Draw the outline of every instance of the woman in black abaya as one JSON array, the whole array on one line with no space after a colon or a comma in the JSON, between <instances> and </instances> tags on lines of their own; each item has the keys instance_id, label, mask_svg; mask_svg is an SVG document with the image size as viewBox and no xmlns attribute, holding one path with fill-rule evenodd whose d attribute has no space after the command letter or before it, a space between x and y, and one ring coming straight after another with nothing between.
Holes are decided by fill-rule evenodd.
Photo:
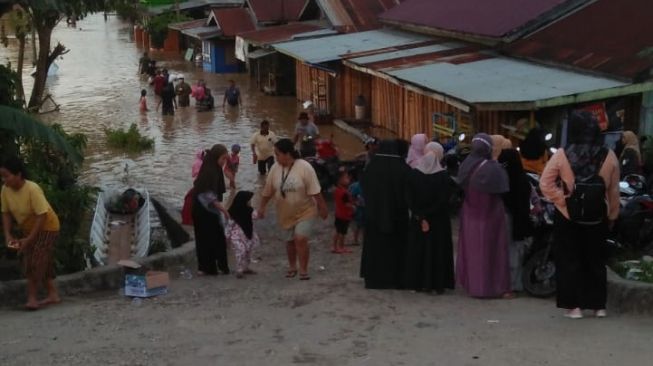
<instances>
[{"instance_id":1,"label":"woman in black abaya","mask_svg":"<svg viewBox=\"0 0 653 366\"><path fill-rule=\"evenodd\" d=\"M214 145L204 156L202 166L194 183L194 193L192 209L193 224L194 228L198 266L198 274L204 274L213 275L218 274L218 268L224 275L230 272L227 260L226 241L222 216L229 219L229 214L222 204L223 195L226 191L222 167L226 162L228 151L224 145Z\"/></svg>"},{"instance_id":2,"label":"woman in black abaya","mask_svg":"<svg viewBox=\"0 0 653 366\"><path fill-rule=\"evenodd\" d=\"M361 264L361 276L365 281L365 287L371 289L400 288L408 222L408 210L405 193L407 176L410 170L405 161L407 150L407 142L399 140L386 140L381 142L378 150L364 171L361 181L363 196L366 203L365 231L364 242Z\"/></svg>"},{"instance_id":3,"label":"woman in black abaya","mask_svg":"<svg viewBox=\"0 0 653 366\"><path fill-rule=\"evenodd\" d=\"M425 154L418 162L416 168L410 172L406 187L409 207L411 214L408 243L406 249L406 257L403 279L403 287L420 291L435 291L442 294L445 289L454 289L454 282L453 249L451 227L448 204L449 200L449 175L442 167L440 163L444 155L443 147L434 141L425 146Z\"/></svg>"}]
</instances>

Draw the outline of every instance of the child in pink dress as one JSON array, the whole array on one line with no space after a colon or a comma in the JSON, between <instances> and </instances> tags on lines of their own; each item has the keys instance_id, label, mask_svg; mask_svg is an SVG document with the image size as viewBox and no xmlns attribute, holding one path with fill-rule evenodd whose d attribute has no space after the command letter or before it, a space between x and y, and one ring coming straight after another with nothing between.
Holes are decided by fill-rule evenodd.
<instances>
[{"instance_id":1,"label":"child in pink dress","mask_svg":"<svg viewBox=\"0 0 653 366\"><path fill-rule=\"evenodd\" d=\"M229 179L230 183L230 188L235 190L236 180L236 174L238 170L240 159L239 155L241 148L239 144L234 144L231 148L231 152L228 156L227 162L224 168L224 172L225 176Z\"/></svg>"},{"instance_id":2,"label":"child in pink dress","mask_svg":"<svg viewBox=\"0 0 653 366\"><path fill-rule=\"evenodd\" d=\"M141 113L144 113L148 111L147 104L147 98L146 100L147 91L144 89L142 89L141 92L141 96L139 102L139 109Z\"/></svg>"},{"instance_id":3,"label":"child in pink dress","mask_svg":"<svg viewBox=\"0 0 653 366\"><path fill-rule=\"evenodd\" d=\"M249 267L251 263L252 250L260 245L260 240L254 229L253 220L257 219L258 215L251 206L250 202L254 194L249 191L239 191L236 195L228 211L231 218L228 221L225 227L225 234L227 239L231 244L232 248L237 264L237 268L236 277L240 279L246 274L256 274Z\"/></svg>"}]
</instances>

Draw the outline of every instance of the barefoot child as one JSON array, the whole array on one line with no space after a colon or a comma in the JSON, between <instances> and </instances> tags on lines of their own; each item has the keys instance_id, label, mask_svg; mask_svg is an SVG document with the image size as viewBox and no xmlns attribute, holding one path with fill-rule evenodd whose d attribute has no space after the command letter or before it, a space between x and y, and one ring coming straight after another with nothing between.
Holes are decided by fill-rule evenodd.
<instances>
[{"instance_id":1,"label":"barefoot child","mask_svg":"<svg viewBox=\"0 0 653 366\"><path fill-rule=\"evenodd\" d=\"M333 244L332 253L340 254L345 253L351 253L351 249L345 248L344 243L350 222L353 219L354 209L353 201L348 189L350 182L349 174L345 171L340 171L337 186L334 193L335 209L335 227L336 231Z\"/></svg>"},{"instance_id":2,"label":"barefoot child","mask_svg":"<svg viewBox=\"0 0 653 366\"><path fill-rule=\"evenodd\" d=\"M258 236L254 231L253 222L258 216L251 206L250 202L254 194L249 191L239 191L236 195L228 211L231 218L228 222L225 228L226 237L231 243L237 264L237 268L236 277L240 279L246 274L255 274L255 272L249 268L251 261L252 250L260 244L260 240Z\"/></svg>"},{"instance_id":3,"label":"barefoot child","mask_svg":"<svg viewBox=\"0 0 653 366\"><path fill-rule=\"evenodd\" d=\"M352 245L357 246L361 244L360 237L363 231L364 219L364 211L365 207L364 200L362 194L362 190L359 181L356 181L350 185L349 191L353 201L355 208L354 217L353 221L355 222L354 236L354 240Z\"/></svg>"},{"instance_id":4,"label":"barefoot child","mask_svg":"<svg viewBox=\"0 0 653 366\"><path fill-rule=\"evenodd\" d=\"M142 89L141 92L141 96L139 102L139 109L141 113L147 112L148 111L147 104L147 98L146 100L147 91L144 89Z\"/></svg>"},{"instance_id":5,"label":"barefoot child","mask_svg":"<svg viewBox=\"0 0 653 366\"><path fill-rule=\"evenodd\" d=\"M239 155L241 148L239 144L234 144L231 148L231 152L228 157L227 163L225 169L225 174L230 181L230 188L235 189L235 180L239 165Z\"/></svg>"}]
</instances>

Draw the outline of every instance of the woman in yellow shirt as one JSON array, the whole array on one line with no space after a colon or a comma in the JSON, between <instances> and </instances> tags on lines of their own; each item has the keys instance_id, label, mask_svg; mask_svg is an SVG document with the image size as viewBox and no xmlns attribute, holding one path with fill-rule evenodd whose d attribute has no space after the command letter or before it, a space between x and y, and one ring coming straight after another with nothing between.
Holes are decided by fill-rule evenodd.
<instances>
[{"instance_id":1,"label":"woman in yellow shirt","mask_svg":"<svg viewBox=\"0 0 653 366\"><path fill-rule=\"evenodd\" d=\"M15 157L6 160L0 166L0 176L4 183L1 192L1 199L4 233L8 246L18 249L23 255L24 269L27 280L27 291L28 299L25 307L30 310L35 310L44 305L59 303L60 299L54 281L55 276L53 259L54 253L54 245L59 233L60 227L58 218L47 201L41 188L35 183L26 179L27 177L25 166L21 160ZM43 301L37 301L37 293L39 286L46 283L47 296ZM12 231L14 220L22 233L22 239L15 238Z\"/></svg>"}]
</instances>

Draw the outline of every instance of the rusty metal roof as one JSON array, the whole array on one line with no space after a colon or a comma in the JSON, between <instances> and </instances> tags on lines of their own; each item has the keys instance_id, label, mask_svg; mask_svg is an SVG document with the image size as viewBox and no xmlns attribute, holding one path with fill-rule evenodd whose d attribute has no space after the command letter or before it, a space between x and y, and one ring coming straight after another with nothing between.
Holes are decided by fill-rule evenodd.
<instances>
[{"instance_id":1,"label":"rusty metal roof","mask_svg":"<svg viewBox=\"0 0 653 366\"><path fill-rule=\"evenodd\" d=\"M292 40L295 35L319 30L324 28L317 25L308 23L291 23L285 25L277 26L239 34L240 37L254 45L260 45L280 42Z\"/></svg>"},{"instance_id":2,"label":"rusty metal roof","mask_svg":"<svg viewBox=\"0 0 653 366\"><path fill-rule=\"evenodd\" d=\"M234 37L238 34L255 30L256 28L251 15L247 8L220 8L218 9L212 9L209 19L209 24L213 21L217 22L217 27L221 30L224 37Z\"/></svg>"},{"instance_id":3,"label":"rusty metal roof","mask_svg":"<svg viewBox=\"0 0 653 366\"><path fill-rule=\"evenodd\" d=\"M264 23L290 21L299 21L309 1L310 0L247 0L247 2L258 23Z\"/></svg>"},{"instance_id":4,"label":"rusty metal roof","mask_svg":"<svg viewBox=\"0 0 653 366\"><path fill-rule=\"evenodd\" d=\"M437 31L498 39L529 29L531 30L575 8L590 0L443 0L407 0L400 5L380 15L382 21L401 26L407 25L421 27Z\"/></svg>"},{"instance_id":5,"label":"rusty metal roof","mask_svg":"<svg viewBox=\"0 0 653 366\"><path fill-rule=\"evenodd\" d=\"M206 25L208 18L203 18L205 19L201 19L181 22L175 23L169 25L168 28L181 31L182 30L201 27Z\"/></svg>"},{"instance_id":6,"label":"rusty metal roof","mask_svg":"<svg viewBox=\"0 0 653 366\"><path fill-rule=\"evenodd\" d=\"M406 0L317 0L318 5L322 10L326 17L335 28L344 33L375 29L380 27L380 23L377 16Z\"/></svg>"},{"instance_id":7,"label":"rusty metal roof","mask_svg":"<svg viewBox=\"0 0 653 366\"><path fill-rule=\"evenodd\" d=\"M651 77L650 71L653 66L653 3L649 0L599 0L592 4L507 47L506 51L513 55L563 64L604 74L613 75L635 80L643 80Z\"/></svg>"}]
</instances>

